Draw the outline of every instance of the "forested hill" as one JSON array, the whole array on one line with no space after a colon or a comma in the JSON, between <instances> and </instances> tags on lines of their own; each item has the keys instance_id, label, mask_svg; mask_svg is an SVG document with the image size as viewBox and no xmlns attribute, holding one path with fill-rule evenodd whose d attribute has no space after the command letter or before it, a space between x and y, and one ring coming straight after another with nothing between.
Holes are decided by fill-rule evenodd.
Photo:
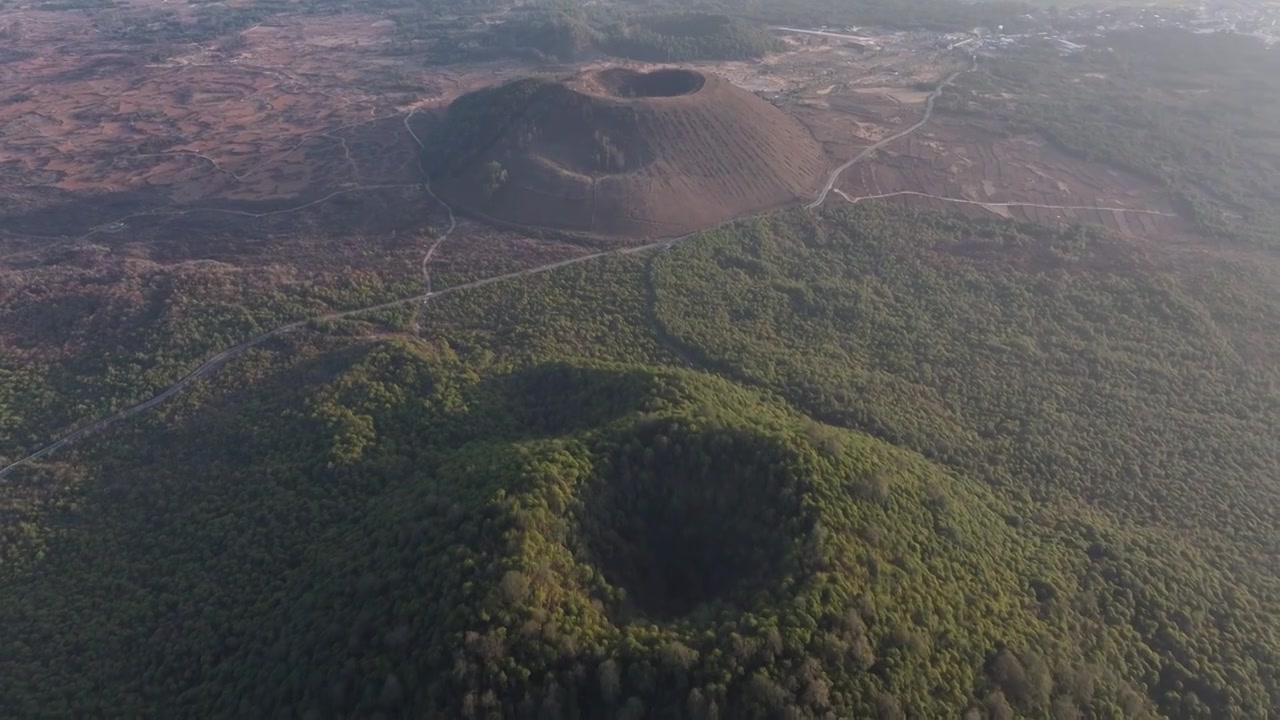
<instances>
[{"instance_id":1,"label":"forested hill","mask_svg":"<svg viewBox=\"0 0 1280 720\"><path fill-rule=\"evenodd\" d=\"M692 0L653 0L658 7L678 7L682 12L694 9L701 12L720 13L752 18L760 22L798 27L825 25L851 25L884 27L908 30L969 31L976 27L996 27L1003 24L1008 31L1018 31L1031 24L1035 5L1021 0L978 0L967 2L948 0Z\"/></svg>"},{"instance_id":2,"label":"forested hill","mask_svg":"<svg viewBox=\"0 0 1280 720\"><path fill-rule=\"evenodd\" d=\"M628 23L607 26L600 46L608 55L652 62L676 62L705 59L745 59L758 58L769 52L781 50L785 45L763 28L737 18L712 14L684 12L640 18Z\"/></svg>"},{"instance_id":3,"label":"forested hill","mask_svg":"<svg viewBox=\"0 0 1280 720\"><path fill-rule=\"evenodd\" d=\"M438 42L432 54L439 60L454 62L464 58L474 59L515 54L529 55L542 60L566 62L596 54L652 62L680 62L716 59L754 59L783 48L783 43L762 25L735 17L713 13L673 12L633 17L605 10L582 8L561 8L554 12L533 12L524 17L509 20L476 37L468 36Z\"/></svg>"},{"instance_id":4,"label":"forested hill","mask_svg":"<svg viewBox=\"0 0 1280 720\"><path fill-rule=\"evenodd\" d=\"M657 254L618 256L437 299L421 310L319 325L256 349L161 410L12 476L3 490L4 538L0 583L0 706L13 717L882 718L1267 718L1280 698L1280 502L1279 302L1257 266L1205 259L1188 269L1169 252L1155 261L1103 233L921 215L874 204L819 216L799 211L729 226Z\"/></svg>"}]
</instances>

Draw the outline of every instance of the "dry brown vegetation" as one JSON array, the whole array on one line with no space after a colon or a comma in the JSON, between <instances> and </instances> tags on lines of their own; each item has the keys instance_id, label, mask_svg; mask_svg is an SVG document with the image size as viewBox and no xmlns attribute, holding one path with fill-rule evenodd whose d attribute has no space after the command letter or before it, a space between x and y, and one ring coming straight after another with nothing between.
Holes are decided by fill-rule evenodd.
<instances>
[{"instance_id":1,"label":"dry brown vegetation","mask_svg":"<svg viewBox=\"0 0 1280 720\"><path fill-rule=\"evenodd\" d=\"M423 292L423 257L448 224L447 212L422 190L416 138L427 138L431 115L462 95L546 69L515 61L431 67L388 51L398 35L394 23L374 14L278 14L257 25L199 43L127 38L115 31L158 7L128 6L107 11L7 13L0 17L6 45L0 63L0 372L36 373L10 385L33 390L10 401L16 406L52 408L29 416L19 437L0 438L9 451L47 439L160 388L219 349L288 320ZM554 69L577 77L552 89L570 110L525 118L550 129L502 145L506 186L485 196L474 178L435 189L473 212L430 257L434 288L591 253L646 236L679 234L812 195L830 166L915 123L923 112L923 88L961 67L957 59L901 42L876 52L808 38L758 63L693 63L683 76L668 66L636 63L622 73L594 65ZM1032 135L1003 132L999 122L939 114L919 133L891 144L845 174L836 190L852 199L906 192L954 198L965 204L900 194L891 201L980 215L998 214L1050 223L1088 222L1164 242L1194 237L1155 184L1101 163L1075 159ZM1018 204L1124 207L1150 212L1119 213L1012 206ZM613 238L575 237L530 229L534 225L576 229ZM199 11L176 3L163 6L178 17Z\"/></svg>"},{"instance_id":2,"label":"dry brown vegetation","mask_svg":"<svg viewBox=\"0 0 1280 720\"><path fill-rule=\"evenodd\" d=\"M874 161L851 168L839 186L846 197L891 199L921 207L978 216L1018 218L1054 225L1078 223L1101 225L1120 234L1156 238L1192 232L1188 224L1178 217L1165 189L1135 174L1070 157L1032 135L999 136L949 118L940 118L920 133L895 141L878 153Z\"/></svg>"},{"instance_id":3,"label":"dry brown vegetation","mask_svg":"<svg viewBox=\"0 0 1280 720\"><path fill-rule=\"evenodd\" d=\"M388 53L396 28L376 14L348 13L329 17L281 12L255 25L194 43L149 28L157 11L182 21L205 10L176 2L83 11L24 11L0 15L5 48L0 59L0 405L15 412L16 424L0 422L0 455L7 457L145 397L221 349L290 320L424 291L423 257L448 225L448 214L422 188L414 136L424 111L480 84L500 81L515 64L433 69ZM435 285L565 258L592 249L548 239L531 239L464 221L434 255Z\"/></svg>"},{"instance_id":4,"label":"dry brown vegetation","mask_svg":"<svg viewBox=\"0 0 1280 720\"><path fill-rule=\"evenodd\" d=\"M405 124L413 109L439 105L478 82L493 82L513 69L502 65L439 71L392 56L385 50L394 40L394 26L375 15L351 13L328 17L283 13L241 32L199 43L119 37L118 28L144 24L154 8L139 6L100 12L25 12L6 17L8 51L0 59L0 264L12 284L36 281L24 268L58 263L71 252L93 246L104 259L121 256L167 264L207 258L236 265L282 264L307 273L366 269L394 282L416 276L424 244L445 218L441 208L421 191L415 143ZM195 11L177 4L164 7L181 19Z\"/></svg>"}]
</instances>

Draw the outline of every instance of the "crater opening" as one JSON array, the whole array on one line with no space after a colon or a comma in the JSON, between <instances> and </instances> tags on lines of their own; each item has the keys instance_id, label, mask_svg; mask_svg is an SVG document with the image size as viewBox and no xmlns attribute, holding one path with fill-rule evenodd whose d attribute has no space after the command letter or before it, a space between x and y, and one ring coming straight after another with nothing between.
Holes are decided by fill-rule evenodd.
<instances>
[{"instance_id":1,"label":"crater opening","mask_svg":"<svg viewBox=\"0 0 1280 720\"><path fill-rule=\"evenodd\" d=\"M800 507L795 458L768 438L742 432L722 431L692 433L675 425L660 425L643 430L625 446L614 451L604 473L591 484L579 519L587 554L611 586L626 592L616 609L623 615L669 620L691 615L701 607L720 603L743 608L759 594L778 588L789 570L797 567L792 558L813 526Z\"/></svg>"},{"instance_id":2,"label":"crater opening","mask_svg":"<svg viewBox=\"0 0 1280 720\"><path fill-rule=\"evenodd\" d=\"M644 73L622 68L610 68L597 73L595 79L604 94L621 98L672 97L693 94L702 88L706 81L705 76L693 71L677 69L665 69Z\"/></svg>"}]
</instances>

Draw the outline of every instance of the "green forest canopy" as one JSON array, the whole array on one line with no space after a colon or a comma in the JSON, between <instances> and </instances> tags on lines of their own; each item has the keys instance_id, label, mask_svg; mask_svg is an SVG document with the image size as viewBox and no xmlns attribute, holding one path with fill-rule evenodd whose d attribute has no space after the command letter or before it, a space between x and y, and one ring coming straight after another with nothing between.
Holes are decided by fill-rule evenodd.
<instances>
[{"instance_id":1,"label":"green forest canopy","mask_svg":"<svg viewBox=\"0 0 1280 720\"><path fill-rule=\"evenodd\" d=\"M15 477L6 505L6 553L0 584L0 703L21 715L581 717L1013 717L1265 717L1280 696L1280 590L1276 565L1280 415L1274 358L1278 300L1243 266L1210 262L1185 273L1154 266L1099 231L968 221L869 204L819 217L802 211L728 226L656 255L619 257L445 298L423 308L420 337L354 343L321 329L254 352L170 407Z\"/></svg>"},{"instance_id":2,"label":"green forest canopy","mask_svg":"<svg viewBox=\"0 0 1280 720\"><path fill-rule=\"evenodd\" d=\"M598 51L613 57L653 62L681 62L699 60L753 59L783 48L782 41L758 23L722 14L683 12L632 15L614 8L561 7L554 10L534 10L495 25L480 34L464 33L435 42L432 56L441 63L525 53L542 60L568 62Z\"/></svg>"}]
</instances>

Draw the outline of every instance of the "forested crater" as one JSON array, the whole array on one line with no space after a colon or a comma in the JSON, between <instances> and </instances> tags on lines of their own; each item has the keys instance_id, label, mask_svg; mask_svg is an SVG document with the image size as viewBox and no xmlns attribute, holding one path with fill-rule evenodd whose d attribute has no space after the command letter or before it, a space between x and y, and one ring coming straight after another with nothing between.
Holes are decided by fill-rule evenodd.
<instances>
[{"instance_id":1,"label":"forested crater","mask_svg":"<svg viewBox=\"0 0 1280 720\"><path fill-rule=\"evenodd\" d=\"M802 483L787 452L767 438L741 431L692 431L673 421L641 427L630 442L613 452L602 474L587 486L580 521L587 553L609 582L624 590L623 615L637 612L650 618L669 619L684 616L710 604L747 605L754 593L776 586L785 575L798 540L813 523L804 513L797 493Z\"/></svg>"}]
</instances>

